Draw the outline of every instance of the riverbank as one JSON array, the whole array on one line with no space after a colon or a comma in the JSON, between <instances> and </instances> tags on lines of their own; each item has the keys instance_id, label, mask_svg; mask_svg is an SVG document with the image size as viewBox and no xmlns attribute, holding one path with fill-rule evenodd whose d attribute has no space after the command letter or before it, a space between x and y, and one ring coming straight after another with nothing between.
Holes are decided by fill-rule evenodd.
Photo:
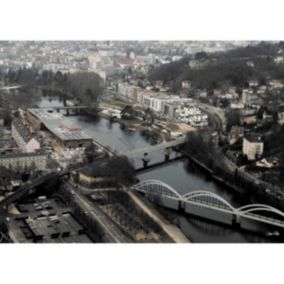
<instances>
[{"instance_id":1,"label":"riverbank","mask_svg":"<svg viewBox=\"0 0 284 284\"><path fill-rule=\"evenodd\" d=\"M132 192L128 192L129 195L136 204L142 208L147 215L157 223L172 240L176 243L191 243L191 242L183 233L179 228L172 224L163 217L158 211L154 209L154 207L149 204L148 200L142 197L136 195L136 193Z\"/></svg>"},{"instance_id":2,"label":"riverbank","mask_svg":"<svg viewBox=\"0 0 284 284\"><path fill-rule=\"evenodd\" d=\"M192 161L208 173L209 173L212 178L216 181L221 183L227 187L228 187L235 191L234 192L239 194L244 192L243 191L243 190L237 187L231 183L223 179L223 178L216 175L213 170L208 167L203 163L199 160L193 157L191 157L187 156L188 159Z\"/></svg>"},{"instance_id":3,"label":"riverbank","mask_svg":"<svg viewBox=\"0 0 284 284\"><path fill-rule=\"evenodd\" d=\"M241 195L246 198L248 202L255 203L263 203L277 208L283 211L284 205L278 197L277 199L277 194L269 189L270 184L268 184L253 177L248 173L244 171L237 168L236 172L234 175L236 182L233 182L233 174L229 175L227 173L227 180L217 174L203 162L196 158L191 156L191 157L187 156L189 160L193 162L209 174L212 179L230 189L235 193ZM242 186L239 186L235 183L238 183Z\"/></svg>"}]
</instances>

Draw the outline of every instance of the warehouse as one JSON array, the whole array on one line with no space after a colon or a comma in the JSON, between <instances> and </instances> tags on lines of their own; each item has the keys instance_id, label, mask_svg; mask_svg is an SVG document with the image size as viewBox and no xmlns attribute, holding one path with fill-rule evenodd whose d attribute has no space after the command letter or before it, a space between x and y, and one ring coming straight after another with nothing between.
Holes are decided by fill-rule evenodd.
<instances>
[{"instance_id":1,"label":"warehouse","mask_svg":"<svg viewBox=\"0 0 284 284\"><path fill-rule=\"evenodd\" d=\"M85 148L92 144L93 140L90 136L85 133L82 129L78 128L73 128L64 124L62 114L55 111L51 109L34 109L28 109L27 119L35 128L40 129L44 129L48 131L53 134L57 141L65 147L72 148L76 148L81 147Z\"/></svg>"}]
</instances>

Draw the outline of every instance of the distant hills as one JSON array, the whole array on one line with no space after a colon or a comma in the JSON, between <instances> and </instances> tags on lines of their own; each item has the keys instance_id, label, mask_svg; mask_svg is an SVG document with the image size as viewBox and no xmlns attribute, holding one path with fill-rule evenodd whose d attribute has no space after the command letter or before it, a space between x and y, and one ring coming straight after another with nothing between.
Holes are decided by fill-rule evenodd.
<instances>
[{"instance_id":1,"label":"distant hills","mask_svg":"<svg viewBox=\"0 0 284 284\"><path fill-rule=\"evenodd\" d=\"M261 42L257 45L249 45L246 47L241 47L224 52L209 53L203 52L196 53L195 55L187 56L177 61L162 65L152 71L149 77L150 81L160 80L167 84L172 84L174 88L179 89L182 81L189 80L194 87L204 89L212 89L226 85L232 85L238 87L245 87L249 80L258 80L260 84L265 84L267 79L284 79L284 61L282 62L284 54L284 42Z\"/></svg>"}]
</instances>

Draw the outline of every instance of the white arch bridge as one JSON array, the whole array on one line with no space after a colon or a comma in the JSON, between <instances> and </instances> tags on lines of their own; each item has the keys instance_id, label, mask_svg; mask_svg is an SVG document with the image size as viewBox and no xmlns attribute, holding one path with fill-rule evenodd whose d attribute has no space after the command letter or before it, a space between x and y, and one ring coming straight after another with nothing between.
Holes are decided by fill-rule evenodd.
<instances>
[{"instance_id":1,"label":"white arch bridge","mask_svg":"<svg viewBox=\"0 0 284 284\"><path fill-rule=\"evenodd\" d=\"M218 195L211 192L199 190L187 193L182 195L169 185L161 181L152 179L143 181L133 186L133 188L137 191L145 193L148 197L157 197L157 199L169 200L174 201L175 206L171 205L166 205L170 203L163 203L164 206L176 209L183 209L186 213L191 213L192 208L204 208L223 213L225 213L220 215L226 215L231 217L231 222L238 224L245 220L250 220L259 222L282 228L284 228L284 213L278 209L268 205L262 204L252 204L243 206L236 208L227 201ZM266 216L260 213L266 213Z\"/></svg>"}]
</instances>

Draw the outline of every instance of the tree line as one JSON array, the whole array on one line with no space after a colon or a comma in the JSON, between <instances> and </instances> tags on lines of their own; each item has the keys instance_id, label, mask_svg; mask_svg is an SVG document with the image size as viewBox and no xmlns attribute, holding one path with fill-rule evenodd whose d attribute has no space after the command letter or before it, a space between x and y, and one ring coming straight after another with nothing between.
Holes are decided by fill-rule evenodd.
<instances>
[{"instance_id":1,"label":"tree line","mask_svg":"<svg viewBox=\"0 0 284 284\"><path fill-rule=\"evenodd\" d=\"M44 70L40 73L36 68L32 67L33 68L20 68L16 70L9 69L7 73L0 72L5 81L10 84L20 84L29 87L43 86L58 90L69 94L72 98L76 98L84 104L89 105L92 107L96 105L99 98L102 94L104 86L101 77L97 73L91 72L61 73L60 71L54 72L50 70Z\"/></svg>"}]
</instances>

